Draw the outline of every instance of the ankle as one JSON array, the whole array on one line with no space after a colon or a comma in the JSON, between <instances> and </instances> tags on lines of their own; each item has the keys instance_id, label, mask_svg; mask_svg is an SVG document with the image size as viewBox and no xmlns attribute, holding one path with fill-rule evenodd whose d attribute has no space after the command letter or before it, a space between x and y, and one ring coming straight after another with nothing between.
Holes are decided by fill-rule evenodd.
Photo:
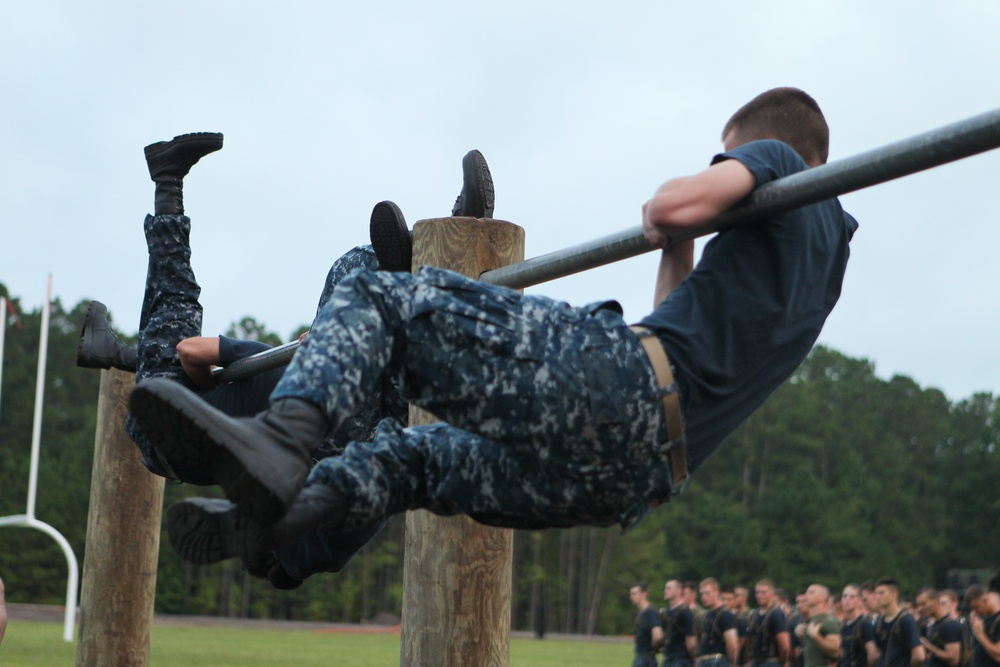
<instances>
[{"instance_id":1,"label":"ankle","mask_svg":"<svg viewBox=\"0 0 1000 667\"><path fill-rule=\"evenodd\" d=\"M163 215L184 215L183 198L183 178L171 179L163 179L156 181L154 200L154 214L158 216Z\"/></svg>"}]
</instances>

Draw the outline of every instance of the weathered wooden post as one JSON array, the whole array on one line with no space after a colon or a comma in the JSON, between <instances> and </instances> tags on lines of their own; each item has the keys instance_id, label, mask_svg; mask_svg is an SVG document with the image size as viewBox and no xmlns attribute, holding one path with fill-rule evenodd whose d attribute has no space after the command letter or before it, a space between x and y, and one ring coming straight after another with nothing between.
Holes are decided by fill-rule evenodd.
<instances>
[{"instance_id":1,"label":"weathered wooden post","mask_svg":"<svg viewBox=\"0 0 1000 667\"><path fill-rule=\"evenodd\" d=\"M113 369L101 372L99 403L85 555L82 580L80 626L76 660L77 667L126 667L147 665L153 613L164 486L164 479L148 473L139 460L139 452L123 429L130 391L134 385L134 374Z\"/></svg>"},{"instance_id":2,"label":"weathered wooden post","mask_svg":"<svg viewBox=\"0 0 1000 667\"><path fill-rule=\"evenodd\" d=\"M439 517L424 510L407 513L404 572L404 590L401 647L401 665L408 667L505 666L509 663L509 646L512 561L512 531L487 527L464 517ZM414 266L430 265L449 269L476 278L484 271L524 260L524 230L510 222L464 218L443 218L418 222L414 227ZM409 420L412 425L432 423L438 419L432 415L411 406Z\"/></svg>"}]
</instances>

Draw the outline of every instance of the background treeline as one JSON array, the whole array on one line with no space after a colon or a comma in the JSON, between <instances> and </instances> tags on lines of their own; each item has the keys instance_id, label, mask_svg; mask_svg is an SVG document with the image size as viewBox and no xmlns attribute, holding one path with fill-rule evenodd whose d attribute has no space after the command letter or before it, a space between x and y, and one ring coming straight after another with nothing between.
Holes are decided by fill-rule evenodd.
<instances>
[{"instance_id":1,"label":"background treeline","mask_svg":"<svg viewBox=\"0 0 1000 667\"><path fill-rule=\"evenodd\" d=\"M1000 452L1000 413L996 397L984 393L953 403L938 390L922 388L907 377L876 378L872 363L817 346L804 364L698 473L680 498L652 513L637 529L623 535L617 528L524 532L515 534L513 619L515 628L531 629L542 623L550 632L623 633L630 631L633 615L626 593L633 580L649 580L654 601L666 576L696 579L713 574L728 583L748 583L767 575L789 590L817 580L832 585L893 573L911 590L922 584L944 585L947 568L994 568L1000 553ZM187 565L173 554L163 537L157 588L158 612L345 621L390 620L400 615L404 521L399 516L341 573L314 577L298 590L283 592L247 578L235 562L203 567ZM85 302L67 310L57 299L52 309L37 516L65 535L83 563L99 373L75 367L75 353ZM0 517L25 512L41 311L22 313L20 329L8 318L0 406ZM33 529L0 529L0 570L10 602L63 603L67 565L52 539ZM232 334L278 342L274 334L249 317L232 327ZM191 494L211 494L214 490L167 483L167 504Z\"/></svg>"}]
</instances>

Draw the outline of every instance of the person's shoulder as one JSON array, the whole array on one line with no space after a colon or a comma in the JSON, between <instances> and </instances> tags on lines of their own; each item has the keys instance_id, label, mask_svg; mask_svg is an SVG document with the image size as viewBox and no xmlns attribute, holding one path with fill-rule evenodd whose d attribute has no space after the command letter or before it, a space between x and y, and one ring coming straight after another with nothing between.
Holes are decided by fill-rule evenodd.
<instances>
[{"instance_id":1,"label":"person's shoulder","mask_svg":"<svg viewBox=\"0 0 1000 667\"><path fill-rule=\"evenodd\" d=\"M767 182L808 169L806 162L786 143L772 139L764 139L750 142L714 156L712 164L727 160L736 160L740 162L756 176L758 186Z\"/></svg>"},{"instance_id":2,"label":"person's shoulder","mask_svg":"<svg viewBox=\"0 0 1000 667\"><path fill-rule=\"evenodd\" d=\"M951 642L956 641L960 641L963 632L961 623L955 619L949 617L938 623L938 633L947 641Z\"/></svg>"}]
</instances>

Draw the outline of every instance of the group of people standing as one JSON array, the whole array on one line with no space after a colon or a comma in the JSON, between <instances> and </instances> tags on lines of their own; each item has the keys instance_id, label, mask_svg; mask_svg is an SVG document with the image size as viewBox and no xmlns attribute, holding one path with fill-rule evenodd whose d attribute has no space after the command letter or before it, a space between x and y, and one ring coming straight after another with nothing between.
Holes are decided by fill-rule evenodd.
<instances>
[{"instance_id":1,"label":"group of people standing","mask_svg":"<svg viewBox=\"0 0 1000 667\"><path fill-rule=\"evenodd\" d=\"M846 586L835 596L826 585L815 583L802 590L793 601L769 579L759 580L753 590L757 608L749 607L750 589L744 586L723 587L711 576L698 583L671 579L664 586L665 607L658 610L648 600L648 587L640 583L631 587L631 600L637 607L634 667L656 667L659 655L662 667L1000 667L1000 593L997 586L970 585L961 599L958 592L922 587L913 600L901 598L899 582L891 577Z\"/></svg>"}]
</instances>

